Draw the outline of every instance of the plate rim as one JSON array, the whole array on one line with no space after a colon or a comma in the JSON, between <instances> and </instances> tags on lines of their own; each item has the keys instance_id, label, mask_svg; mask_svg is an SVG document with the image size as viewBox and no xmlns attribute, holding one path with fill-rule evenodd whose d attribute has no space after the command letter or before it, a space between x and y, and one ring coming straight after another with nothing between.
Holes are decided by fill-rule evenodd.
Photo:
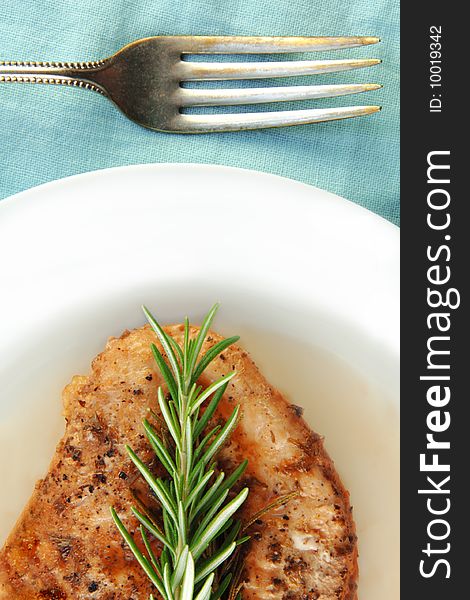
<instances>
[{"instance_id":1,"label":"plate rim","mask_svg":"<svg viewBox=\"0 0 470 600\"><path fill-rule=\"evenodd\" d=\"M395 230L398 235L400 231L400 227L390 221L377 213L355 202L328 190L307 183L293 178L265 171L212 163L182 162L161 162L156 163L136 163L103 168L74 174L48 181L15 193L0 200L0 211L3 206L11 203L31 193L75 181L113 173L149 168L154 169L176 168L181 167L198 168L212 170L235 172L263 176L293 183L308 189L328 194L345 203L351 208L355 209L377 219L382 225L386 225L391 230Z\"/></svg>"}]
</instances>

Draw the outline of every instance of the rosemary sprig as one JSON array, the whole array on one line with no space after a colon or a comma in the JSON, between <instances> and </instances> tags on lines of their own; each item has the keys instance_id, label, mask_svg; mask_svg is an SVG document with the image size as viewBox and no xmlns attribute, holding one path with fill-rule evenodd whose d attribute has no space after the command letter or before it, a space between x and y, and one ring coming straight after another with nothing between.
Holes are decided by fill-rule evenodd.
<instances>
[{"instance_id":1,"label":"rosemary sprig","mask_svg":"<svg viewBox=\"0 0 470 600\"><path fill-rule=\"evenodd\" d=\"M239 417L238 405L224 425L210 429L210 421L227 387L236 372L229 373L205 388L198 385L198 379L210 363L224 350L239 339L235 336L222 340L201 356L202 347L218 308L216 303L205 318L197 335L191 338L189 321L186 317L182 347L169 336L144 306L144 312L164 351L164 356L153 343L152 351L168 391L168 396L159 386L158 401L166 431L159 434L147 419L143 424L145 433L152 448L167 474L165 478L156 478L146 464L127 446L129 456L152 491L162 508L162 518L159 524L150 516L133 507L132 512L139 522L142 545L138 545L112 507L111 512L117 527L140 565L164 600L213 600L238 596L238 590L233 590L233 584L238 582L237 573L226 572L225 566L229 565L238 547L249 538L241 536L242 525L233 516L247 498L249 488L244 488L232 499L228 493L247 467L246 460L228 476L217 469L217 454L236 427ZM157 539L162 550L157 558L148 536Z\"/></svg>"}]
</instances>

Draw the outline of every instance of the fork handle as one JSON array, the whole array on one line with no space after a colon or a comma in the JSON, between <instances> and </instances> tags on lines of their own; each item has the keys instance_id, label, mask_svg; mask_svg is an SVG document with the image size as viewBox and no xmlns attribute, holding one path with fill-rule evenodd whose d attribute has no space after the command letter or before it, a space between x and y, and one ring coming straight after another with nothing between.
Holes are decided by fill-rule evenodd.
<instances>
[{"instance_id":1,"label":"fork handle","mask_svg":"<svg viewBox=\"0 0 470 600\"><path fill-rule=\"evenodd\" d=\"M22 62L14 61L0 61L0 83L39 83L57 85L63 85L86 88L97 92L103 95L107 95L106 90L95 80L94 75L103 68L107 61L103 60L102 61L86 62L42 62L26 61Z\"/></svg>"}]
</instances>

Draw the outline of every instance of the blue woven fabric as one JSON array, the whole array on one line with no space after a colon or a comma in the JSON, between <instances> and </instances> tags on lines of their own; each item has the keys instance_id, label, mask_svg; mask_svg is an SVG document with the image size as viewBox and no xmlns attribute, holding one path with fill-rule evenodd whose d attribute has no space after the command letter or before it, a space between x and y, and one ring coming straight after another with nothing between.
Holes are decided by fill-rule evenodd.
<instances>
[{"instance_id":1,"label":"blue woven fabric","mask_svg":"<svg viewBox=\"0 0 470 600\"><path fill-rule=\"evenodd\" d=\"M2 129L0 145L0 199L47 181L83 172L119 165L158 162L197 162L222 164L275 173L308 183L341 195L397 223L399 219L399 0L229 0L114 0L110 2L90 0L3 0L0 4L0 60L94 60L108 56L127 43L139 38L161 34L314 35L379 35L383 40L380 45L321 55L329 57L379 57L384 63L371 69L309 78L309 83L360 82L380 82L385 88L364 95L305 103L298 108L358 104L381 104L384 111L373 116L340 122L251 132L189 136L163 134L144 129L127 120L103 97L85 90L46 86L0 84L0 110ZM306 83L306 77L280 83Z\"/></svg>"}]
</instances>

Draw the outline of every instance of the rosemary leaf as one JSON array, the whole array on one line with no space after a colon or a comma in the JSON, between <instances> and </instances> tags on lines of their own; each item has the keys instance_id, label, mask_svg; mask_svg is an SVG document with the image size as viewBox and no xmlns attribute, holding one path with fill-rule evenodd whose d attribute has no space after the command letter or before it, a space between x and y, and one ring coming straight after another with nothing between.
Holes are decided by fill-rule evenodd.
<instances>
[{"instance_id":1,"label":"rosemary leaf","mask_svg":"<svg viewBox=\"0 0 470 600\"><path fill-rule=\"evenodd\" d=\"M190 548L195 558L199 558L212 540L216 537L220 530L226 522L240 507L245 501L249 492L248 488L244 488L232 501L227 504L207 526L198 539L193 544Z\"/></svg>"},{"instance_id":2,"label":"rosemary leaf","mask_svg":"<svg viewBox=\"0 0 470 600\"><path fill-rule=\"evenodd\" d=\"M233 372L226 376L213 383L198 397L197 402L194 403L191 410L191 414L195 414L194 413L204 401L218 389L223 386L227 384L236 374L235 370Z\"/></svg>"},{"instance_id":3,"label":"rosemary leaf","mask_svg":"<svg viewBox=\"0 0 470 600\"><path fill-rule=\"evenodd\" d=\"M211 557L203 563L201 565L199 569L195 579L195 583L197 583L203 579L209 574L213 572L226 560L231 556L236 547L236 543L234 542L227 547L228 548L223 549L217 554Z\"/></svg>"},{"instance_id":4,"label":"rosemary leaf","mask_svg":"<svg viewBox=\"0 0 470 600\"><path fill-rule=\"evenodd\" d=\"M144 305L143 310L151 326L157 335L167 356L172 368L174 376L181 389L182 387L181 374L178 362L172 346L169 340L169 336L164 331L145 306Z\"/></svg>"},{"instance_id":5,"label":"rosemary leaf","mask_svg":"<svg viewBox=\"0 0 470 600\"><path fill-rule=\"evenodd\" d=\"M161 439L160 439L151 425L146 419L143 423L147 438L151 444L152 448L160 461L167 471L170 476L174 476L176 472L176 467L169 452L165 447Z\"/></svg>"},{"instance_id":6,"label":"rosemary leaf","mask_svg":"<svg viewBox=\"0 0 470 600\"><path fill-rule=\"evenodd\" d=\"M189 547L186 545L183 549L177 562L175 568L172 578L172 590L174 593L180 585L182 581L186 567L188 557L189 553Z\"/></svg>"},{"instance_id":7,"label":"rosemary leaf","mask_svg":"<svg viewBox=\"0 0 470 600\"><path fill-rule=\"evenodd\" d=\"M233 412L220 432L216 437L204 454L200 460L203 464L207 464L226 442L237 425L239 416L239 406L237 406Z\"/></svg>"},{"instance_id":8,"label":"rosemary leaf","mask_svg":"<svg viewBox=\"0 0 470 600\"><path fill-rule=\"evenodd\" d=\"M240 339L239 336L235 336L222 340L216 344L210 349L206 353L199 362L194 372L193 377L194 381L197 381L206 368L217 356L231 345L235 343Z\"/></svg>"},{"instance_id":9,"label":"rosemary leaf","mask_svg":"<svg viewBox=\"0 0 470 600\"><path fill-rule=\"evenodd\" d=\"M170 393L172 398L176 399L178 395L178 389L177 384L173 375L171 371L167 365L163 357L158 349L155 344L152 344L151 347L154 358L165 382Z\"/></svg>"},{"instance_id":10,"label":"rosemary leaf","mask_svg":"<svg viewBox=\"0 0 470 600\"><path fill-rule=\"evenodd\" d=\"M232 579L233 575L229 572L222 580L217 589L214 593L211 594L210 599L211 600L219 600L228 588Z\"/></svg>"},{"instance_id":11,"label":"rosemary leaf","mask_svg":"<svg viewBox=\"0 0 470 600\"><path fill-rule=\"evenodd\" d=\"M173 549L170 543L165 536L158 527L151 522L148 518L135 508L134 507L131 509L134 515L145 528L157 539L173 553Z\"/></svg>"},{"instance_id":12,"label":"rosemary leaf","mask_svg":"<svg viewBox=\"0 0 470 600\"><path fill-rule=\"evenodd\" d=\"M207 406L202 416L198 421L196 426L194 430L194 436L197 438L204 430L208 424L214 413L222 397L225 392L228 385L228 381L225 381L224 385L218 389Z\"/></svg>"},{"instance_id":13,"label":"rosemary leaf","mask_svg":"<svg viewBox=\"0 0 470 600\"><path fill-rule=\"evenodd\" d=\"M181 595L180 600L193 600L194 588L194 562L193 557L190 551L187 558L185 571L181 588Z\"/></svg>"},{"instance_id":14,"label":"rosemary leaf","mask_svg":"<svg viewBox=\"0 0 470 600\"><path fill-rule=\"evenodd\" d=\"M158 575L150 564L146 557L140 551L132 537L119 518L114 508L111 508L111 514L113 519L121 534L126 541L133 553L135 557L149 578L161 594L165 597L164 589L158 576Z\"/></svg>"},{"instance_id":15,"label":"rosemary leaf","mask_svg":"<svg viewBox=\"0 0 470 600\"><path fill-rule=\"evenodd\" d=\"M211 596L211 589L212 585L215 575L214 573L211 573L207 578L203 586L198 594L195 599L196 600L209 600Z\"/></svg>"}]
</instances>

